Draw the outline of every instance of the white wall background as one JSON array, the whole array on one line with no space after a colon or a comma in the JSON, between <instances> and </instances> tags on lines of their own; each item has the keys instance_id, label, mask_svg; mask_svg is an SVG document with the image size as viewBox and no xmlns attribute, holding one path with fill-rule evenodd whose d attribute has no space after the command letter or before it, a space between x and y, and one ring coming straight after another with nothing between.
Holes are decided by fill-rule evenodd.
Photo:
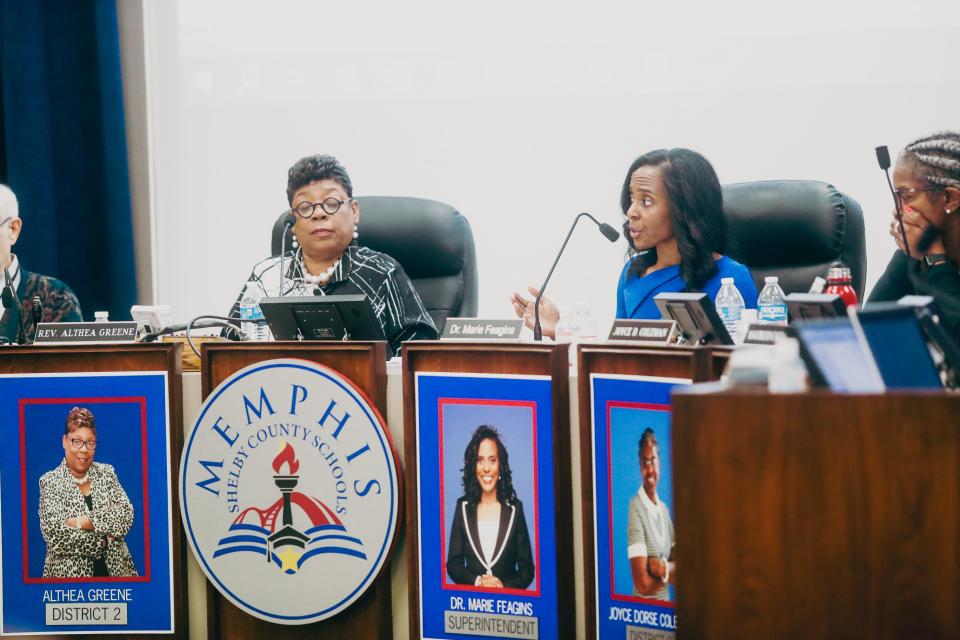
<instances>
[{"instance_id":1,"label":"white wall background","mask_svg":"<svg viewBox=\"0 0 960 640\"><path fill-rule=\"evenodd\" d=\"M586 211L619 226L618 192L628 164L641 153L661 146L690 146L711 159L723 182L783 178L825 179L859 200L867 217L868 289L879 276L894 246L886 234L891 202L872 150L879 143L895 149L927 131L959 127L960 84L956 80L957 44L960 40L960 5L954 0L875 1L871 2L737 0L705 3L643 1L603 3L417 1L401 3L203 0L146 0L146 41L155 260L154 302L172 304L177 319L227 310L253 263L268 255L271 224L285 206L286 171L300 156L332 152L348 167L358 195L415 195L450 202L471 221L478 250L481 316L510 316L509 291L541 282L576 212ZM603 331L613 316L615 284L625 251L585 225L576 232L549 288L561 305L588 302Z\"/></svg>"}]
</instances>

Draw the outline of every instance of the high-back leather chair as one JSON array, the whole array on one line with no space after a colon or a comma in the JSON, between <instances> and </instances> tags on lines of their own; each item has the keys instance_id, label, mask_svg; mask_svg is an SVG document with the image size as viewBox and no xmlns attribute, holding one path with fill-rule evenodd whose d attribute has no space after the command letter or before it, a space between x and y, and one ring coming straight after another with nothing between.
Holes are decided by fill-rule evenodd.
<instances>
[{"instance_id":1,"label":"high-back leather chair","mask_svg":"<svg viewBox=\"0 0 960 640\"><path fill-rule=\"evenodd\" d=\"M466 218L450 205L438 201L409 197L383 196L361 196L356 198L360 208L358 244L389 255L398 261L411 280L438 329L442 330L447 317L476 317L478 304L478 284L475 248L471 228ZM272 228L271 255L280 255L281 240L287 213L283 212ZM285 247L290 248L292 236L288 230Z\"/></svg>"},{"instance_id":2,"label":"high-back leather chair","mask_svg":"<svg viewBox=\"0 0 960 640\"><path fill-rule=\"evenodd\" d=\"M851 268L853 287L863 301L866 270L866 255L863 214L859 203L830 184L816 181L776 180L728 184L723 186L723 201L728 224L729 244L727 254L749 267L759 293L767 276L778 276L780 285L786 293L807 292L816 275L825 277L831 263L839 259Z\"/></svg>"}]
</instances>

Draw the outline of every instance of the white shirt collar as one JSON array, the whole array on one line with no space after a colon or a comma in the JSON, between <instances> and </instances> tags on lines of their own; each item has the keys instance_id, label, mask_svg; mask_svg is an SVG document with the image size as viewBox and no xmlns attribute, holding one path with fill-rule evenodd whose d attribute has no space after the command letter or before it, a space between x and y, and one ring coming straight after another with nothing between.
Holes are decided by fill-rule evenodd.
<instances>
[{"instance_id":1,"label":"white shirt collar","mask_svg":"<svg viewBox=\"0 0 960 640\"><path fill-rule=\"evenodd\" d=\"M641 499L641 501L646 510L654 517L659 517L661 510L659 496L658 499L658 503L654 503L647 494L642 486L637 492Z\"/></svg>"}]
</instances>

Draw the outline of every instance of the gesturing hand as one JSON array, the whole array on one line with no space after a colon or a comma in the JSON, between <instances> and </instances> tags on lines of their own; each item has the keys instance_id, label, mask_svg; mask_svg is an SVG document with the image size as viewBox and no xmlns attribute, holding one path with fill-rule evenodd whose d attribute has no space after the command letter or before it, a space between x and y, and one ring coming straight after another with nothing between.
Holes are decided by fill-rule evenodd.
<instances>
[{"instance_id":1,"label":"gesturing hand","mask_svg":"<svg viewBox=\"0 0 960 640\"><path fill-rule=\"evenodd\" d=\"M534 298L529 299L515 292L511 295L511 302L517 316L523 318L526 326L532 330L535 323L533 302L539 294L539 290L532 286L528 286L528 291ZM550 299L544 296L540 301L540 319L543 336L555 337L555 328L560 315L557 307Z\"/></svg>"}]
</instances>

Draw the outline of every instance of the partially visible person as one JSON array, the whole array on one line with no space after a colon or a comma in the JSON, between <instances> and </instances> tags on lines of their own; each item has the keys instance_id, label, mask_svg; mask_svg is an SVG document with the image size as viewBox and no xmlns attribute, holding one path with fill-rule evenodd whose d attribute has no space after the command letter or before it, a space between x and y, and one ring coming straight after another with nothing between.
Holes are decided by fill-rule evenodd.
<instances>
[{"instance_id":1,"label":"partially visible person","mask_svg":"<svg viewBox=\"0 0 960 640\"><path fill-rule=\"evenodd\" d=\"M869 296L868 302L891 301L913 294L933 296L942 313L941 320L955 338L960 339L960 221L960 131L945 131L920 138L907 145L898 157L893 176L895 192L901 203L903 221L898 220L895 209L889 232L899 247ZM921 252L918 243L925 230L932 225L941 230L927 249ZM905 231L911 257L906 254L900 226Z\"/></svg>"},{"instance_id":2,"label":"partially visible person","mask_svg":"<svg viewBox=\"0 0 960 640\"><path fill-rule=\"evenodd\" d=\"M522 503L517 497L512 481L508 452L496 430L489 425L480 425L475 430L465 450L462 482L465 494L457 500L453 516L446 563L447 573L455 583L493 589L513 588L526 589L534 578L535 570L530 539Z\"/></svg>"},{"instance_id":3,"label":"partially visible person","mask_svg":"<svg viewBox=\"0 0 960 640\"><path fill-rule=\"evenodd\" d=\"M9 308L0 300L0 341L14 342L22 328L26 341L33 341L36 329L33 317L34 297L39 296L42 309L41 322L78 322L82 320L80 305L76 296L66 284L55 278L27 271L12 250L22 230L22 221L19 215L18 201L14 193L8 186L0 184L0 289L6 285L2 269L8 270L16 296L24 310L22 318L14 303Z\"/></svg>"},{"instance_id":4,"label":"partially visible person","mask_svg":"<svg viewBox=\"0 0 960 640\"><path fill-rule=\"evenodd\" d=\"M269 295L268 289L279 283L279 269L285 269L285 289L278 293L282 296L296 296L364 294L383 330L391 353L397 353L403 341L419 339L437 339L438 332L412 283L398 262L390 256L358 245L360 214L360 205L353 197L352 183L344 167L331 155L315 155L301 159L289 169L286 194L293 219L294 245L286 255L271 257L256 264L246 284L257 287L263 296ZM238 318L242 289L229 314L231 318Z\"/></svg>"},{"instance_id":5,"label":"partially visible person","mask_svg":"<svg viewBox=\"0 0 960 640\"><path fill-rule=\"evenodd\" d=\"M64 458L58 466L41 477L39 482L40 494L39 514L42 532L47 548L43 571L43 578L138 576L132 557L124 539L133 524L134 510L111 465L93 462L97 444L97 432L94 416L88 408L73 407L68 414L62 439Z\"/></svg>"},{"instance_id":6,"label":"partially visible person","mask_svg":"<svg viewBox=\"0 0 960 640\"><path fill-rule=\"evenodd\" d=\"M622 270L617 286L616 318L659 319L661 315L654 301L655 294L666 292L703 291L714 301L723 277L732 277L748 308L756 308L757 290L747 267L725 255L728 243L726 218L723 211L721 186L713 168L703 156L689 148L656 149L637 158L628 169L621 192L621 208L626 218L623 227L631 257ZM540 319L543 335L554 337L559 311L553 302L545 297L541 299ZM515 311L531 329L534 323L533 301L516 292L510 297ZM529 292L535 300L539 290L529 286Z\"/></svg>"},{"instance_id":7,"label":"partially visible person","mask_svg":"<svg viewBox=\"0 0 960 640\"><path fill-rule=\"evenodd\" d=\"M637 445L642 486L630 500L627 527L627 552L634 586L633 595L661 600L669 600L668 584L676 581L676 567L672 557L675 543L675 533L668 507L657 494L660 472L658 443L652 429L646 427Z\"/></svg>"}]
</instances>

